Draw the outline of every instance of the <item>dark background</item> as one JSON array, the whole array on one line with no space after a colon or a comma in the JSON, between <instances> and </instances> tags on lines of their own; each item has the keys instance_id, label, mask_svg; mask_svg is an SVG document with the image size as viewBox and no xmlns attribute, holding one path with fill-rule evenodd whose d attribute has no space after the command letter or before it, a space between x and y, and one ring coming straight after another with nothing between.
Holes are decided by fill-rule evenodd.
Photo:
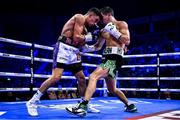
<instances>
[{"instance_id":1,"label":"dark background","mask_svg":"<svg viewBox=\"0 0 180 120\"><path fill-rule=\"evenodd\" d=\"M115 17L120 20L124 20L127 21L136 18L147 16L157 15L162 13L173 12L180 10L179 3L178 5L178 0L171 0L173 1L167 0L58 0L60 1L49 0L45 1L41 0L5 0L1 2L0 13L0 36L16 39L23 41L35 42L47 44L52 44L58 36L64 23L72 16L77 13L85 14L89 8L94 7L101 8L105 6L109 6L113 8L115 12Z\"/></svg>"},{"instance_id":2,"label":"dark background","mask_svg":"<svg viewBox=\"0 0 180 120\"><path fill-rule=\"evenodd\" d=\"M1 13L8 14L6 13L15 14L24 14L28 15L32 14L39 15L52 15L57 16L61 15L70 16L76 13L80 12L84 13L91 7L98 7L100 8L106 6L111 6L114 10L117 17L127 19L144 16L157 14L159 13L166 12L175 11L180 9L179 7L178 0L57 0L46 0L48 1L40 0L12 0L2 0L1 3Z\"/></svg>"}]
</instances>

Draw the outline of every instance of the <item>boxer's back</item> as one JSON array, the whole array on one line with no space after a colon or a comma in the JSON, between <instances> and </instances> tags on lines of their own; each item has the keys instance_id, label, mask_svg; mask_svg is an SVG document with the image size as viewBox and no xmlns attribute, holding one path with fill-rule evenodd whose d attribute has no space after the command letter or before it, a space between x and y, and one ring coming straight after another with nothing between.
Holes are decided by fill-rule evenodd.
<instances>
[{"instance_id":1,"label":"boxer's back","mask_svg":"<svg viewBox=\"0 0 180 120\"><path fill-rule=\"evenodd\" d=\"M68 38L73 38L74 29L75 21L75 20L77 16L77 14L75 15L67 21L65 25L64 25L62 30L61 35L66 36ZM85 27L84 28L85 30Z\"/></svg>"},{"instance_id":2,"label":"boxer's back","mask_svg":"<svg viewBox=\"0 0 180 120\"><path fill-rule=\"evenodd\" d=\"M75 16L74 16L70 19L69 19L63 27L61 34L61 35L65 36L69 38L72 38L73 34L73 30L75 22Z\"/></svg>"}]
</instances>

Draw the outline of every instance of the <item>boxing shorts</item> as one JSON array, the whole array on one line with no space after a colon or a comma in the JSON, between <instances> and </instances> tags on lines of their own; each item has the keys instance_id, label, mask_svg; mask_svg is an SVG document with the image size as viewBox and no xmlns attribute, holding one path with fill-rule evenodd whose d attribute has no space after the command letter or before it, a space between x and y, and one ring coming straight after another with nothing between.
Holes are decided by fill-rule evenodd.
<instances>
[{"instance_id":1,"label":"boxing shorts","mask_svg":"<svg viewBox=\"0 0 180 120\"><path fill-rule=\"evenodd\" d=\"M65 43L65 39L67 39L67 38L63 36L64 37L60 37L62 38L58 40L54 48L53 55L53 68L58 68L67 69L73 72L73 73L77 73L78 71L82 70L81 57L80 53L79 48L77 48L74 46L70 44Z\"/></svg>"},{"instance_id":2,"label":"boxing shorts","mask_svg":"<svg viewBox=\"0 0 180 120\"><path fill-rule=\"evenodd\" d=\"M123 61L124 49L119 47L106 47L103 52L102 63L101 62L100 67L102 67L104 69L109 69L108 76L114 79L115 79L116 75L116 70L117 70L122 67Z\"/></svg>"}]
</instances>

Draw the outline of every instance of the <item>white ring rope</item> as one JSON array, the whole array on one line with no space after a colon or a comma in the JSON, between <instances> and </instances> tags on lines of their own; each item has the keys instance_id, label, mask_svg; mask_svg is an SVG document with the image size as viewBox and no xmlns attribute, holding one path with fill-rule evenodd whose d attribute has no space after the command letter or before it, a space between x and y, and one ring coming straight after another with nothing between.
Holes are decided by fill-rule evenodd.
<instances>
[{"instance_id":1,"label":"white ring rope","mask_svg":"<svg viewBox=\"0 0 180 120\"><path fill-rule=\"evenodd\" d=\"M180 52L176 52L174 53L161 53L158 55L163 56L169 56L180 55Z\"/></svg>"},{"instance_id":2,"label":"white ring rope","mask_svg":"<svg viewBox=\"0 0 180 120\"><path fill-rule=\"evenodd\" d=\"M93 67L97 67L99 65L94 64L84 63L82 63L82 66Z\"/></svg>"},{"instance_id":3,"label":"white ring rope","mask_svg":"<svg viewBox=\"0 0 180 120\"><path fill-rule=\"evenodd\" d=\"M157 89L151 88L118 88L119 90L130 91L157 91ZM0 88L0 92L11 91L28 91L31 89L29 88ZM77 90L77 88L69 88L71 87L67 88L58 88L52 87L48 89L48 91L55 90L53 91L66 90ZM96 88L96 90L107 90L107 88ZM37 91L39 89L37 88L33 88L33 91Z\"/></svg>"},{"instance_id":4,"label":"white ring rope","mask_svg":"<svg viewBox=\"0 0 180 120\"><path fill-rule=\"evenodd\" d=\"M180 77L160 77L160 80L180 80Z\"/></svg>"},{"instance_id":5,"label":"white ring rope","mask_svg":"<svg viewBox=\"0 0 180 120\"><path fill-rule=\"evenodd\" d=\"M0 72L0 76L7 76L20 77L31 77L31 74L21 73L16 73L4 72Z\"/></svg>"},{"instance_id":6,"label":"white ring rope","mask_svg":"<svg viewBox=\"0 0 180 120\"><path fill-rule=\"evenodd\" d=\"M102 56L103 55L89 53L80 53L84 56L95 57L97 57L101 58Z\"/></svg>"},{"instance_id":7,"label":"white ring rope","mask_svg":"<svg viewBox=\"0 0 180 120\"><path fill-rule=\"evenodd\" d=\"M160 64L160 67L173 67L180 66L180 64L178 63L176 64Z\"/></svg>"},{"instance_id":8,"label":"white ring rope","mask_svg":"<svg viewBox=\"0 0 180 120\"><path fill-rule=\"evenodd\" d=\"M157 77L116 77L116 80L157 80Z\"/></svg>"},{"instance_id":9,"label":"white ring rope","mask_svg":"<svg viewBox=\"0 0 180 120\"><path fill-rule=\"evenodd\" d=\"M52 63L54 61L52 59L40 58L35 57L34 60L35 61L43 62L47 62Z\"/></svg>"},{"instance_id":10,"label":"white ring rope","mask_svg":"<svg viewBox=\"0 0 180 120\"><path fill-rule=\"evenodd\" d=\"M30 47L32 46L32 43L24 42L11 39L4 38L0 37L0 41L10 43L22 45Z\"/></svg>"},{"instance_id":11,"label":"white ring rope","mask_svg":"<svg viewBox=\"0 0 180 120\"><path fill-rule=\"evenodd\" d=\"M159 91L155 88L118 88L119 90L126 91L141 91L145 92L149 91L151 92L155 92ZM23 91L30 91L30 88L0 88L0 92L4 92L11 91L16 92L20 91L18 92ZM53 91L51 90L55 91L68 90L77 90L77 88L71 88L73 87L69 88L71 87L67 88L58 88L52 87L47 90L49 91ZM165 88L167 89L161 89L161 91L166 92L164 91L171 92L180 92L180 89L171 89ZM107 90L107 88L96 88L96 90ZM40 88L33 88L33 91L36 91Z\"/></svg>"},{"instance_id":12,"label":"white ring rope","mask_svg":"<svg viewBox=\"0 0 180 120\"><path fill-rule=\"evenodd\" d=\"M31 60L31 57L21 55L17 55L5 53L1 53L0 51L0 57L14 58L17 59ZM127 68L142 67L157 67L157 64L148 64L146 65L122 65L122 68ZM52 59L40 58L35 57L34 59L35 61L44 62L48 62L52 63L54 61ZM160 64L160 67L171 67L180 66L180 62L179 64ZM94 64L84 63L82 63L82 66L92 67L96 67L99 65Z\"/></svg>"},{"instance_id":13,"label":"white ring rope","mask_svg":"<svg viewBox=\"0 0 180 120\"><path fill-rule=\"evenodd\" d=\"M149 64L145 65L122 65L122 68L129 68L142 67L157 67L157 65L155 64Z\"/></svg>"},{"instance_id":14,"label":"white ring rope","mask_svg":"<svg viewBox=\"0 0 180 120\"><path fill-rule=\"evenodd\" d=\"M157 54L140 54L138 55L124 55L123 58L131 58L144 57L157 57Z\"/></svg>"},{"instance_id":15,"label":"white ring rope","mask_svg":"<svg viewBox=\"0 0 180 120\"><path fill-rule=\"evenodd\" d=\"M1 53L0 51L0 56L2 57L13 58L27 60L31 60L31 57L27 56L19 55L10 54L6 53Z\"/></svg>"},{"instance_id":16,"label":"white ring rope","mask_svg":"<svg viewBox=\"0 0 180 120\"><path fill-rule=\"evenodd\" d=\"M10 43L22 45L31 47L32 45L32 43L24 42L11 39L7 39L7 38L0 37L0 41ZM126 58L141 57L157 57L157 54L140 54L138 55L125 55L122 57ZM45 49L49 50L53 50L53 47L46 46L42 45L34 44L34 47L37 48ZM159 53L159 56L167 56L180 55L180 52L177 52L173 53ZM97 57L102 57L102 55L96 54L87 53L83 53L84 56Z\"/></svg>"},{"instance_id":17,"label":"white ring rope","mask_svg":"<svg viewBox=\"0 0 180 120\"><path fill-rule=\"evenodd\" d=\"M157 80L157 77L116 77L116 80L152 80L150 81L154 80ZM15 77L13 76L18 77L31 77L31 74L22 73L18 73L4 72L0 72L0 76L4 76ZM180 80L180 77L160 77L161 80ZM52 75L37 74L34 74L34 77L37 78L48 78ZM62 76L61 79L77 79L73 76ZM87 79L90 77L84 77ZM103 80L105 79L101 79L99 80Z\"/></svg>"},{"instance_id":18,"label":"white ring rope","mask_svg":"<svg viewBox=\"0 0 180 120\"><path fill-rule=\"evenodd\" d=\"M53 50L53 47L46 46L42 45L34 44L34 47L37 48L49 50Z\"/></svg>"}]
</instances>

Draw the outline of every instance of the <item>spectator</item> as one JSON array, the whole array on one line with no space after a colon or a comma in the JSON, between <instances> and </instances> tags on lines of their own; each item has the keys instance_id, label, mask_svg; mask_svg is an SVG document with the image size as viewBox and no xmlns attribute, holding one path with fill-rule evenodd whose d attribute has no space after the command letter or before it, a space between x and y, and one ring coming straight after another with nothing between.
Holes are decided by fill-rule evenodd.
<instances>
[{"instance_id":1,"label":"spectator","mask_svg":"<svg viewBox=\"0 0 180 120\"><path fill-rule=\"evenodd\" d=\"M55 91L49 91L48 94L49 99L52 100L56 100L57 99L57 95L56 95Z\"/></svg>"}]
</instances>

